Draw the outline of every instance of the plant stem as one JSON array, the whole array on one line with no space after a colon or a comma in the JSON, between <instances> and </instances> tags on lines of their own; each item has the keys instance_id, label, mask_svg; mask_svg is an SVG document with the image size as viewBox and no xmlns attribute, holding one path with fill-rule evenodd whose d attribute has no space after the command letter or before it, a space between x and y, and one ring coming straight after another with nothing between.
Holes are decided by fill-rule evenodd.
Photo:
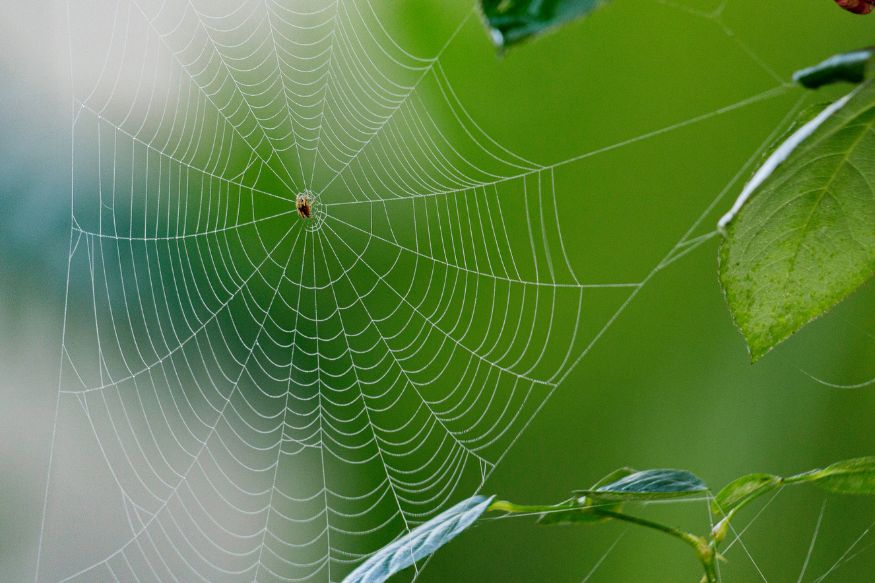
<instances>
[{"instance_id":1,"label":"plant stem","mask_svg":"<svg viewBox=\"0 0 875 583\"><path fill-rule=\"evenodd\" d=\"M662 532L679 539L693 547L704 569L706 583L717 583L715 551L705 538L659 523L623 513L606 510L593 509L594 513L605 517L627 522Z\"/></svg>"},{"instance_id":2,"label":"plant stem","mask_svg":"<svg viewBox=\"0 0 875 583\"><path fill-rule=\"evenodd\" d=\"M488 511L500 511L515 514L526 513L524 514L536 513L553 512L559 510L568 510L573 509L565 502L553 505L525 505L517 504L504 500L496 500L489 506Z\"/></svg>"},{"instance_id":3,"label":"plant stem","mask_svg":"<svg viewBox=\"0 0 875 583\"><path fill-rule=\"evenodd\" d=\"M525 505L517 504L504 500L499 500L492 503L488 509L490 511L497 511L515 514L527 514L578 510L591 512L597 516L619 520L659 531L679 539L693 547L704 569L705 575L703 581L707 583L718 583L716 572L716 549L711 547L705 538L656 522L623 513L591 506L579 506L569 505L568 501L553 505Z\"/></svg>"},{"instance_id":4,"label":"plant stem","mask_svg":"<svg viewBox=\"0 0 875 583\"><path fill-rule=\"evenodd\" d=\"M672 527L627 514L606 510L593 509L595 513L611 518L628 522L649 528L660 531L680 539L698 549L699 543L703 540L699 537Z\"/></svg>"}]
</instances>

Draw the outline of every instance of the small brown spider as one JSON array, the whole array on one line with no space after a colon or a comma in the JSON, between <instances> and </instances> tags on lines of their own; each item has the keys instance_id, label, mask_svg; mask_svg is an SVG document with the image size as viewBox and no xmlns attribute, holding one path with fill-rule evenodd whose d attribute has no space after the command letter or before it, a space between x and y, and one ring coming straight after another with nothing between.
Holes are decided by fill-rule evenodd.
<instances>
[{"instance_id":1,"label":"small brown spider","mask_svg":"<svg viewBox=\"0 0 875 583\"><path fill-rule=\"evenodd\" d=\"M302 193L297 195L295 205L297 213L301 219L307 220L311 218L312 210L312 201L307 193Z\"/></svg>"}]
</instances>

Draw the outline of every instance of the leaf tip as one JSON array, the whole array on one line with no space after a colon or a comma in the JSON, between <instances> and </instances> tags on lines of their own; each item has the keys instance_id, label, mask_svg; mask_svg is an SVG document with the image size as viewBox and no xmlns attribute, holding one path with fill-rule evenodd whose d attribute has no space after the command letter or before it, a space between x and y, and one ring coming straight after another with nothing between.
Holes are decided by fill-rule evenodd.
<instances>
[{"instance_id":1,"label":"leaf tip","mask_svg":"<svg viewBox=\"0 0 875 583\"><path fill-rule=\"evenodd\" d=\"M866 48L832 56L825 60L815 65L796 71L793 76L793 81L806 89L817 89L826 85L842 82L857 84L863 82L867 77L873 56L873 48Z\"/></svg>"},{"instance_id":2,"label":"leaf tip","mask_svg":"<svg viewBox=\"0 0 875 583\"><path fill-rule=\"evenodd\" d=\"M752 345L748 340L747 345L750 360L750 364L753 365L760 361L769 351L771 349L759 347L755 345Z\"/></svg>"}]
</instances>

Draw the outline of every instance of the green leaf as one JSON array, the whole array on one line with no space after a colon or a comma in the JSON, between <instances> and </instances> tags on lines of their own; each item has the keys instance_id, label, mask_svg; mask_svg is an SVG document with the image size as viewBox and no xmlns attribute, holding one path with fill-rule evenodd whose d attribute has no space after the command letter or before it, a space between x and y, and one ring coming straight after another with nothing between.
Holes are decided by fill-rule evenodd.
<instances>
[{"instance_id":1,"label":"green leaf","mask_svg":"<svg viewBox=\"0 0 875 583\"><path fill-rule=\"evenodd\" d=\"M712 512L717 516L728 515L760 496L775 489L782 484L782 478L771 474L757 473L740 477L725 486L714 498L711 503Z\"/></svg>"},{"instance_id":2,"label":"green leaf","mask_svg":"<svg viewBox=\"0 0 875 583\"><path fill-rule=\"evenodd\" d=\"M825 85L841 82L860 83L866 79L869 73L875 52L872 48L868 48L835 55L816 65L798 71L793 75L793 80L806 88L815 89Z\"/></svg>"},{"instance_id":3,"label":"green leaf","mask_svg":"<svg viewBox=\"0 0 875 583\"><path fill-rule=\"evenodd\" d=\"M753 361L757 360L808 322L824 313L860 286L875 273L875 104L875 83L868 81L853 92L825 109L797 130L776 149L745 187L740 197L718 225L725 237L720 249L720 279L733 319L746 339Z\"/></svg>"},{"instance_id":4,"label":"green leaf","mask_svg":"<svg viewBox=\"0 0 875 583\"><path fill-rule=\"evenodd\" d=\"M835 463L825 468L797 475L787 479L787 483L802 482L809 482L833 493L846 494L871 495L875 494L875 457L863 457Z\"/></svg>"},{"instance_id":5,"label":"green leaf","mask_svg":"<svg viewBox=\"0 0 875 583\"><path fill-rule=\"evenodd\" d=\"M542 525L557 525L583 523L595 523L605 521L609 519L594 512L591 502L587 499L586 503L582 504L579 500L569 501L551 510L540 515L537 522ZM619 504L610 504L609 509L615 509Z\"/></svg>"},{"instance_id":6,"label":"green leaf","mask_svg":"<svg viewBox=\"0 0 875 583\"><path fill-rule=\"evenodd\" d=\"M612 482L584 492L586 496L598 501L625 501L666 499L686 496L707 491L707 486L697 477L691 473L683 470L667 469L655 469L635 472Z\"/></svg>"},{"instance_id":7,"label":"green leaf","mask_svg":"<svg viewBox=\"0 0 875 583\"><path fill-rule=\"evenodd\" d=\"M383 548L358 567L343 580L344 583L381 583L394 574L412 565L417 561L430 555L473 524L488 508L494 497L475 496L459 503L411 531L406 535Z\"/></svg>"},{"instance_id":8,"label":"green leaf","mask_svg":"<svg viewBox=\"0 0 875 583\"><path fill-rule=\"evenodd\" d=\"M500 48L507 48L528 38L588 14L603 4L607 0L481 0L481 7L491 34L493 42Z\"/></svg>"}]
</instances>

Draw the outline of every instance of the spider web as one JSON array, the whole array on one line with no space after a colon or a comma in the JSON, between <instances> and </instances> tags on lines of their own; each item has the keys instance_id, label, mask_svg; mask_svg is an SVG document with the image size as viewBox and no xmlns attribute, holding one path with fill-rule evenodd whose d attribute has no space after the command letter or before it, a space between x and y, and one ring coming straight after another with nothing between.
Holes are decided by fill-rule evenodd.
<instances>
[{"instance_id":1,"label":"spider web","mask_svg":"<svg viewBox=\"0 0 875 583\"><path fill-rule=\"evenodd\" d=\"M441 57L460 35L483 34L475 9L460 11L428 58L405 49L371 0L211 3L192 0L95 2L69 6L74 96L72 210L66 318L57 413L83 418L123 502L119 534L105 554L78 565L49 548L46 523L64 499L63 485L49 482L36 579L66 581L140 581L339 580L366 556L483 483L556 388L652 276L714 235L698 228L724 190L654 268L638 281L583 281L576 273L562 233L556 172L567 165L720 116L786 92L786 84L720 20L727 2L657 3L714 24L775 81L772 89L690 119L549 164L537 163L506 149L480 126L459 97ZM302 192L313 198L313 220L298 219L294 199Z\"/></svg>"}]
</instances>

